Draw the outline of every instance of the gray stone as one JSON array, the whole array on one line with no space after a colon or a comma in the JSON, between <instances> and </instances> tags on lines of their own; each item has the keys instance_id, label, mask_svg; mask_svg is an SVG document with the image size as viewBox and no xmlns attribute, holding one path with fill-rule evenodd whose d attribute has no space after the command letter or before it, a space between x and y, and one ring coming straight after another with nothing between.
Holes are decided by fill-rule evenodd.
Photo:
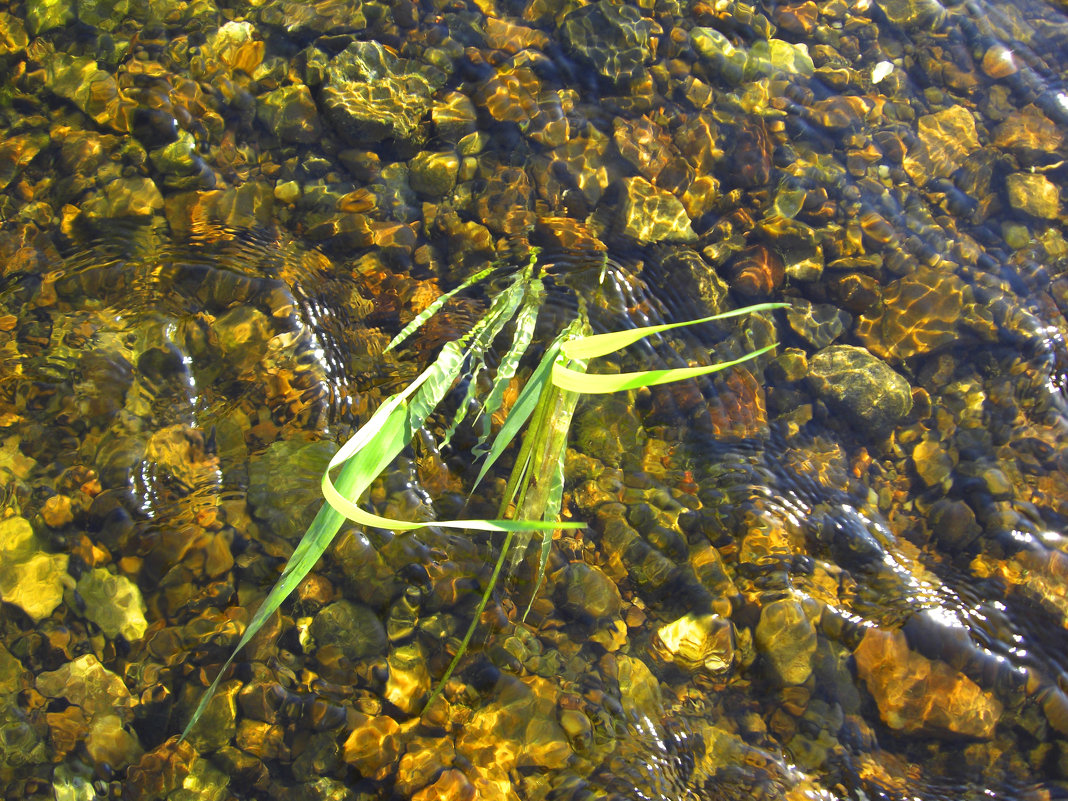
<instances>
[{"instance_id":1,"label":"gray stone","mask_svg":"<svg viewBox=\"0 0 1068 801\"><path fill-rule=\"evenodd\" d=\"M653 58L650 43L651 21L642 17L636 6L614 4L606 0L600 0L572 11L565 17L561 26L562 39L566 48L576 59L592 68L603 77L619 87L627 87L643 73L646 65Z\"/></svg>"},{"instance_id":2,"label":"gray stone","mask_svg":"<svg viewBox=\"0 0 1068 801\"><path fill-rule=\"evenodd\" d=\"M862 348L840 345L825 348L812 357L807 381L814 393L834 408L842 412L856 425L884 433L902 420L912 408L911 386L904 377Z\"/></svg>"}]
</instances>

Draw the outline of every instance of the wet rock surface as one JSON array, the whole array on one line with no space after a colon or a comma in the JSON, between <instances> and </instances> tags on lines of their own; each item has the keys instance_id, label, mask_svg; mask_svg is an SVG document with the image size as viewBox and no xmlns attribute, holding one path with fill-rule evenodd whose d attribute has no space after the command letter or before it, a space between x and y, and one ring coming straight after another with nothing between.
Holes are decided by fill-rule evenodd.
<instances>
[{"instance_id":1,"label":"wet rock surface","mask_svg":"<svg viewBox=\"0 0 1068 801\"><path fill-rule=\"evenodd\" d=\"M807 380L815 393L848 417L856 425L885 432L906 417L912 406L911 388L905 378L865 350L854 346L841 345L828 347L816 353L810 361Z\"/></svg>"},{"instance_id":2,"label":"wet rock surface","mask_svg":"<svg viewBox=\"0 0 1068 801\"><path fill-rule=\"evenodd\" d=\"M1041 799L1063 796L1068 772L1063 629L1068 618L1064 409L1068 244L1064 231L1066 26L1062 9L889 0L872 3L424 5L333 0L244 4L35 0L0 11L0 592L0 795L6 798L582 799L587 797ZM599 331L707 316L763 300L789 306L662 334L593 366L607 372L706 365L779 342L777 350L698 381L581 402L571 435L563 509L589 529L554 539L540 588L529 556L497 588L453 677L430 703L487 583L501 540L428 528L406 536L351 525L239 657L188 742L176 737L320 506L319 476L340 441L477 319L495 284L464 292L402 354L382 354L389 338L443 292L488 263L525 264L535 244L549 290L536 337L544 342L581 298ZM374 485L363 502L377 512L411 518L498 512L498 470L472 499L469 431L440 453L432 446L447 422L432 418L427 435Z\"/></svg>"}]
</instances>

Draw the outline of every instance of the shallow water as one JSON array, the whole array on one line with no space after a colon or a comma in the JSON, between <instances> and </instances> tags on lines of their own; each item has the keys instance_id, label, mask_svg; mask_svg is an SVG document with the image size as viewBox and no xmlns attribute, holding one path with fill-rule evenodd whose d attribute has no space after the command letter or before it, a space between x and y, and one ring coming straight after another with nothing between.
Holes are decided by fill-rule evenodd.
<instances>
[{"instance_id":1,"label":"shallow water","mask_svg":"<svg viewBox=\"0 0 1068 801\"><path fill-rule=\"evenodd\" d=\"M0 9L0 470L5 486L0 542L0 781L5 799L293 798L1040 799L1068 797L1068 590L1066 389L1068 18L1056 3L940 5L936 0L806 3L393 3L326 0L317 4L34 0ZM647 340L595 369L636 370L728 359L777 341L772 354L705 380L582 401L574 422L563 510L590 528L556 540L541 588L533 556L513 567L441 699L419 714L465 631L501 543L483 535L346 529L315 571L242 654L189 742L176 739L319 506L319 476L339 443L476 320L535 246L549 282L537 336L547 342L585 301L597 331L688 319L770 298L793 307ZM364 499L381 515L429 520L496 513L505 472L467 499L475 475L473 428L438 448L450 407ZM502 274L456 298L399 353L382 353L391 336L442 292L495 259Z\"/></svg>"}]
</instances>

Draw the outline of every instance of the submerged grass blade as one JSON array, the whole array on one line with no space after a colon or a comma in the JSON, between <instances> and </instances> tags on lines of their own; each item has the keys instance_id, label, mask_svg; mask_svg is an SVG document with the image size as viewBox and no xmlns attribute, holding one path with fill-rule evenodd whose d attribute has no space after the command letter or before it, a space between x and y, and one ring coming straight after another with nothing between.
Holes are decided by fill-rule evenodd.
<instances>
[{"instance_id":1,"label":"submerged grass blade","mask_svg":"<svg viewBox=\"0 0 1068 801\"><path fill-rule=\"evenodd\" d=\"M402 343L431 317L439 311L453 296L488 276L495 270L497 266L491 266L473 275L452 290L441 295L421 312L391 340L382 353L388 352Z\"/></svg>"},{"instance_id":2,"label":"submerged grass blade","mask_svg":"<svg viewBox=\"0 0 1068 801\"><path fill-rule=\"evenodd\" d=\"M541 280L535 278L530 283L529 290L516 317L513 339L509 349L499 364L491 391L484 402L481 413L482 417L482 432L474 451L476 457L483 454L490 432L492 417L502 406L505 393L518 368L520 362L530 345L544 296L544 288Z\"/></svg>"}]
</instances>

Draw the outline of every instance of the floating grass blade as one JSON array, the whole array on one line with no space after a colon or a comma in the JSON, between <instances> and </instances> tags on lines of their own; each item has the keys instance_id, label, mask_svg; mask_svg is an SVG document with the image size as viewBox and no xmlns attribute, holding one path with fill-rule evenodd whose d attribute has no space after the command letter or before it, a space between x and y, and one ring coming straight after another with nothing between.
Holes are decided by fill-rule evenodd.
<instances>
[{"instance_id":1,"label":"floating grass blade","mask_svg":"<svg viewBox=\"0 0 1068 801\"><path fill-rule=\"evenodd\" d=\"M742 316L757 312L789 307L790 303L768 302L749 306L705 317L682 322L656 325L592 335L570 340L565 347L565 355L572 359L591 359L612 353L653 334L677 328L686 327L719 320Z\"/></svg>"},{"instance_id":2,"label":"floating grass blade","mask_svg":"<svg viewBox=\"0 0 1068 801\"><path fill-rule=\"evenodd\" d=\"M775 348L777 342L736 359L698 367L665 369L614 374L589 374L575 370L562 363L553 364L552 382L560 388L584 394L603 394L664 384L698 377L723 370L757 357ZM677 328L788 306L782 303L764 303L689 321L651 326L578 338L562 344L562 354L570 359L590 359L609 354L653 334Z\"/></svg>"},{"instance_id":3,"label":"floating grass blade","mask_svg":"<svg viewBox=\"0 0 1068 801\"><path fill-rule=\"evenodd\" d=\"M603 375L582 373L558 364L553 367L553 384L558 387L582 394L604 394L664 384L698 377L720 371L755 358L775 348L777 342L736 359L700 367L666 369Z\"/></svg>"}]
</instances>

